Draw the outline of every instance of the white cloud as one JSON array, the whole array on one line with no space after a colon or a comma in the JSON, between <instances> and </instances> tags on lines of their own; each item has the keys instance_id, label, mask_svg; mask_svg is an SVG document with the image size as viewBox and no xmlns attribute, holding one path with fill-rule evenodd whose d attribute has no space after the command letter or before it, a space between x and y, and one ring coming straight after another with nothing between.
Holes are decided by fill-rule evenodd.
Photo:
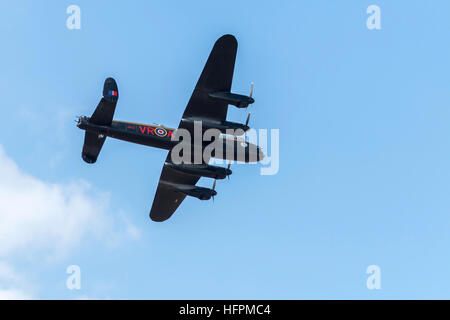
<instances>
[{"instance_id":1,"label":"white cloud","mask_svg":"<svg viewBox=\"0 0 450 320\"><path fill-rule=\"evenodd\" d=\"M5 289L4 283L20 283L14 270L7 264L1 260L8 262L19 256L31 256L35 259L57 258L67 255L74 247L79 246L84 239L91 237L104 241L109 245L116 245L118 239L136 239L140 234L138 229L120 213L112 215L109 209L109 199L108 195L94 190L89 184L83 181L76 181L69 184L50 183L43 181L21 171L13 160L7 157L2 147L0 146L0 291L0 299L7 298L30 298L28 294L17 288Z\"/></svg>"},{"instance_id":2,"label":"white cloud","mask_svg":"<svg viewBox=\"0 0 450 320\"><path fill-rule=\"evenodd\" d=\"M14 269L4 261L0 261L0 280L3 282L17 282L22 281L22 277L20 277Z\"/></svg>"},{"instance_id":3,"label":"white cloud","mask_svg":"<svg viewBox=\"0 0 450 320\"><path fill-rule=\"evenodd\" d=\"M19 300L30 299L32 298L30 287L24 290L27 286L27 284L23 276L22 276L10 265L3 261L0 261L0 300L11 300L15 299ZM20 287L21 289L17 288Z\"/></svg>"},{"instance_id":4,"label":"white cloud","mask_svg":"<svg viewBox=\"0 0 450 320\"><path fill-rule=\"evenodd\" d=\"M32 299L32 296L31 296L19 289L1 289L0 287L0 300L27 300Z\"/></svg>"}]
</instances>

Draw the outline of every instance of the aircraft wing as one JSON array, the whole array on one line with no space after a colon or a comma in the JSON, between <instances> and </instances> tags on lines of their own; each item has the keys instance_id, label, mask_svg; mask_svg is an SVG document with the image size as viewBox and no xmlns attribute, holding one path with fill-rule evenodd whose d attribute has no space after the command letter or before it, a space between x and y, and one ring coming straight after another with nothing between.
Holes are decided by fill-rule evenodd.
<instances>
[{"instance_id":1,"label":"aircraft wing","mask_svg":"<svg viewBox=\"0 0 450 320\"><path fill-rule=\"evenodd\" d=\"M211 98L208 94L215 92L230 92L234 68L237 49L237 42L234 36L230 35L225 35L217 40L211 52L182 117L184 118L192 118L200 120L204 119L222 121L226 120L228 105L226 101ZM154 221L164 221L171 217L186 196L186 195L173 189L170 184L196 185L201 176L178 172L164 164L162 171L153 203L150 213L150 218ZM179 127L190 131L192 136L193 127L181 121ZM171 154L170 151L165 162L170 161ZM203 159L207 163L210 159Z\"/></svg>"},{"instance_id":2,"label":"aircraft wing","mask_svg":"<svg viewBox=\"0 0 450 320\"><path fill-rule=\"evenodd\" d=\"M164 221L171 217L183 200L185 199L186 195L177 191L170 187L171 184L195 185L200 178L200 176L192 175L173 170L173 169L168 166L164 165L161 174L154 200L150 213L150 217L153 221L157 221L159 222ZM170 161L170 151L169 153L165 162Z\"/></svg>"},{"instance_id":3,"label":"aircraft wing","mask_svg":"<svg viewBox=\"0 0 450 320\"><path fill-rule=\"evenodd\" d=\"M227 118L228 103L225 101L211 98L208 94L216 92L230 92L231 88L237 49L237 42L234 36L230 35L224 35L216 41L190 99L182 117L185 118L197 118L200 120L205 119L223 121ZM180 128L184 128L184 124L180 123Z\"/></svg>"}]
</instances>

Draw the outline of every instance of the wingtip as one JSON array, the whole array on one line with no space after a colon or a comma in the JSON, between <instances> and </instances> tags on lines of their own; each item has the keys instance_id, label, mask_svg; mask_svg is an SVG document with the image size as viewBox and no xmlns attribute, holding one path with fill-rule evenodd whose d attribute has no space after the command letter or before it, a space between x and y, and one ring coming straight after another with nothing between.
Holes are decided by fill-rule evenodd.
<instances>
[{"instance_id":1,"label":"wingtip","mask_svg":"<svg viewBox=\"0 0 450 320\"><path fill-rule=\"evenodd\" d=\"M163 222L167 220L172 216L173 212L169 214L166 212L159 210L153 206L152 207L151 211L150 209L149 218L154 222Z\"/></svg>"},{"instance_id":2,"label":"wingtip","mask_svg":"<svg viewBox=\"0 0 450 320\"><path fill-rule=\"evenodd\" d=\"M222 35L219 39L229 39L234 40L232 39L236 40L235 36L231 34L226 34Z\"/></svg>"},{"instance_id":3,"label":"wingtip","mask_svg":"<svg viewBox=\"0 0 450 320\"><path fill-rule=\"evenodd\" d=\"M153 222L163 222L167 220L168 220L169 217L165 217L154 214L151 213L153 212L150 212L149 217Z\"/></svg>"},{"instance_id":4,"label":"wingtip","mask_svg":"<svg viewBox=\"0 0 450 320\"><path fill-rule=\"evenodd\" d=\"M222 36L216 41L216 44L227 43L227 44L237 46L237 40L234 35L230 34L226 34Z\"/></svg>"}]
</instances>

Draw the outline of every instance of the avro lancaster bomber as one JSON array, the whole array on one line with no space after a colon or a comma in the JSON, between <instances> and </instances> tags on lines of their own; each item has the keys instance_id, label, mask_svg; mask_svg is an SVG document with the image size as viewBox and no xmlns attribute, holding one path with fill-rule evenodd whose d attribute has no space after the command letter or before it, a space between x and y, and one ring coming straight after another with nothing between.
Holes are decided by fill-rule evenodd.
<instances>
[{"instance_id":1,"label":"avro lancaster bomber","mask_svg":"<svg viewBox=\"0 0 450 320\"><path fill-rule=\"evenodd\" d=\"M114 120L113 117L119 96L118 88L116 82L113 78L107 78L104 83L103 96L91 117L82 116L78 118L77 126L86 131L82 153L83 160L88 163L95 163L107 136L113 138L144 145L169 150L167 157L164 164L149 217L154 221L164 221L171 217L186 196L191 196L203 200L209 200L217 194L215 190L216 179L224 179L231 174L230 165L226 168L208 164L211 157L233 161L253 162L261 160L264 156L260 148L234 136L221 135L230 130L239 130L243 133L248 130L249 113L245 124L231 122L226 119L229 104L240 108L246 108L255 101L252 97L253 85L248 96L230 93L237 49L237 41L233 35L224 35L216 41L190 99L177 129L169 128L161 125L157 126ZM217 144L221 144L226 152L216 153L205 156L203 152L209 143L201 139L199 144L192 143L193 154L201 152L202 156L200 164L191 161L175 162L172 153L179 141L173 138L182 128L194 137L198 123L201 127L200 135L209 129L216 129L213 141ZM215 178L212 189L195 185L201 177Z\"/></svg>"}]
</instances>

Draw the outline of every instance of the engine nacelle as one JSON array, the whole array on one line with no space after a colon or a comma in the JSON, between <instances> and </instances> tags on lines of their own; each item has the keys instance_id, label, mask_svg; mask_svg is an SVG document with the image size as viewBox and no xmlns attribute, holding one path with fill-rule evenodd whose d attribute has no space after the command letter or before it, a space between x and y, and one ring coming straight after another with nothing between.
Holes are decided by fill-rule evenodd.
<instances>
[{"instance_id":1,"label":"engine nacelle","mask_svg":"<svg viewBox=\"0 0 450 320\"><path fill-rule=\"evenodd\" d=\"M204 164L175 164L171 162L166 162L165 165L177 171L189 174L216 179L224 179L233 172L230 169L221 167Z\"/></svg>"},{"instance_id":2,"label":"engine nacelle","mask_svg":"<svg viewBox=\"0 0 450 320\"><path fill-rule=\"evenodd\" d=\"M215 190L207 188L196 186L191 186L177 185L173 187L177 190L177 191L189 196L197 198L201 200L208 200L217 195L217 193Z\"/></svg>"},{"instance_id":3,"label":"engine nacelle","mask_svg":"<svg viewBox=\"0 0 450 320\"><path fill-rule=\"evenodd\" d=\"M226 134L227 134L227 130L234 130L232 131L241 130L243 132L236 135L241 135L250 129L248 125L235 122L225 121L215 121L202 119L188 118L183 118L182 121L191 125L193 127L196 121L201 121L202 129L204 132L208 129L218 129L221 133Z\"/></svg>"},{"instance_id":4,"label":"engine nacelle","mask_svg":"<svg viewBox=\"0 0 450 320\"><path fill-rule=\"evenodd\" d=\"M251 96L247 96L238 94L236 94L229 92L215 92L213 93L209 93L209 97L217 99L224 101L229 104L233 105L239 108L244 108L248 107L249 104L253 104L255 101Z\"/></svg>"}]
</instances>

